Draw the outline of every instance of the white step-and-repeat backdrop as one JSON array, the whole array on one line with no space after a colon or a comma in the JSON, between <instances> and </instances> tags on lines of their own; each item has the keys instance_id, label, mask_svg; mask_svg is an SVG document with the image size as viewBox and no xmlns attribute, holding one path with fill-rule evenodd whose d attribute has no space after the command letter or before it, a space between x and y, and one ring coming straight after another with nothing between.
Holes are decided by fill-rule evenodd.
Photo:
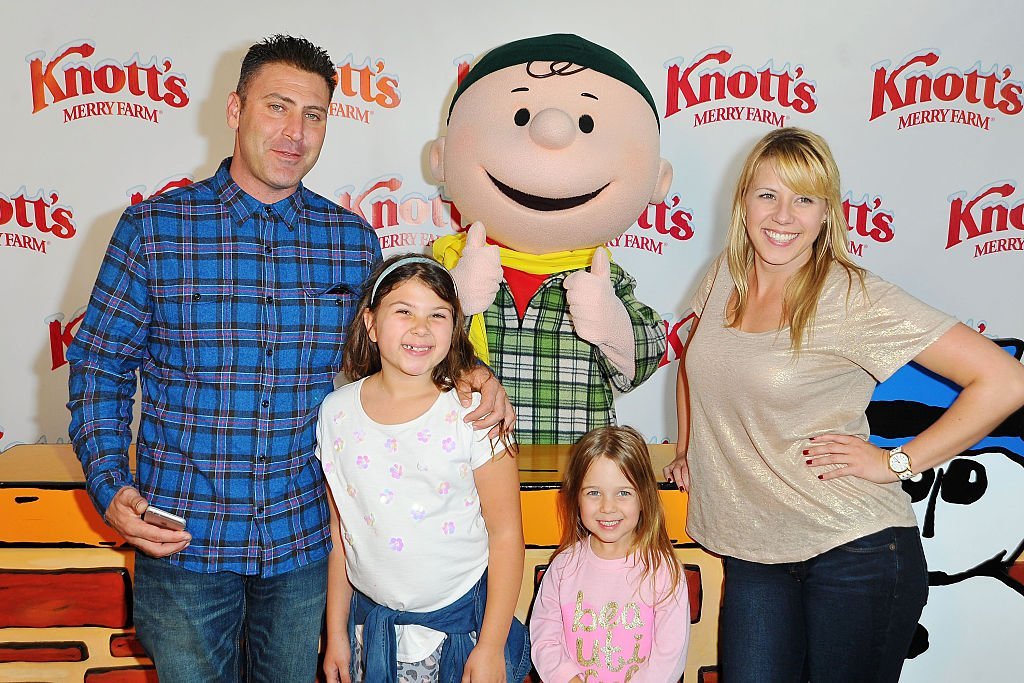
<instances>
[{"instance_id":1,"label":"white step-and-repeat backdrop","mask_svg":"<svg viewBox=\"0 0 1024 683\"><path fill-rule=\"evenodd\" d=\"M286 2L68 3L45 0L4 4L0 72L3 162L0 166L0 349L0 452L19 444L67 441L65 350L77 328L111 230L125 205L212 174L233 143L223 112L246 47L267 34L280 32L306 36L334 56L339 76L325 148L306 185L364 216L377 230L385 251L426 250L431 240L455 230L449 205L429 178L425 146L444 130L444 115L460 69L490 48L516 38L555 32L574 32L622 53L650 86L662 117L662 149L676 171L670 194L611 245L615 258L639 279L638 296L661 313L671 338L663 367L641 388L617 400L620 421L638 426L651 441L674 441L673 384L688 295L722 244L731 190L743 156L755 140L775 126L802 126L825 135L841 166L851 249L861 263L989 336L1024 338L1024 114L1024 9L1019 2L705 2L631 0L576 2ZM1024 611L1024 598L1014 589L1017 610Z\"/></svg>"}]
</instances>

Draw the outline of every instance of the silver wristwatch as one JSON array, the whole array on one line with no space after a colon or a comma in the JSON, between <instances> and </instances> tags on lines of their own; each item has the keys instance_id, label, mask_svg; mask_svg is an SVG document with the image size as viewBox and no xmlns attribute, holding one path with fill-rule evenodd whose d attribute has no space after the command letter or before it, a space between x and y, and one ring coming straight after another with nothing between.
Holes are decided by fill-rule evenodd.
<instances>
[{"instance_id":1,"label":"silver wristwatch","mask_svg":"<svg viewBox=\"0 0 1024 683\"><path fill-rule=\"evenodd\" d=\"M905 481L910 479L916 475L912 470L912 462L909 455L902 450L902 445L889 451L888 460L888 468L897 476L900 481Z\"/></svg>"}]
</instances>

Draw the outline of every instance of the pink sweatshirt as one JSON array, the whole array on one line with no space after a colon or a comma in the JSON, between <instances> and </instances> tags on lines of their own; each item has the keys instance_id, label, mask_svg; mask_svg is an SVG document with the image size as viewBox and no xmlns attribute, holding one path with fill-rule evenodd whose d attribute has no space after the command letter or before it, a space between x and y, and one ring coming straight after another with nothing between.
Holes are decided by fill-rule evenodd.
<instances>
[{"instance_id":1,"label":"pink sweatshirt","mask_svg":"<svg viewBox=\"0 0 1024 683\"><path fill-rule=\"evenodd\" d=\"M683 673L688 645L689 609L686 585L681 583L675 592L655 607L649 580L638 586L642 568L634 565L633 557L606 561L594 555L588 540L556 556L544 574L529 623L533 662L544 683L566 683L576 676L588 683L675 683ZM654 589L658 596L664 596L670 577L666 567L656 572Z\"/></svg>"}]
</instances>

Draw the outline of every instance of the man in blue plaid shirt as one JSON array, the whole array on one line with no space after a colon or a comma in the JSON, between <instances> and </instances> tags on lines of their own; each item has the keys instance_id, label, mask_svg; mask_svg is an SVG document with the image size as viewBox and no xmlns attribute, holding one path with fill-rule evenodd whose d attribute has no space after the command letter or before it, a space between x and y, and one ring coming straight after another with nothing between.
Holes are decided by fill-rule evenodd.
<instances>
[{"instance_id":1,"label":"man in blue plaid shirt","mask_svg":"<svg viewBox=\"0 0 1024 683\"><path fill-rule=\"evenodd\" d=\"M126 209L113 234L84 319L69 352L71 437L86 475L89 494L106 521L136 547L134 614L139 638L153 658L161 681L234 681L240 676L239 644L245 639L249 681L313 681L324 608L329 540L327 498L314 447L317 410L341 365L342 349L362 284L381 257L376 234L364 221L300 184L321 153L336 73L328 53L301 38L275 36L253 46L244 58L237 90L228 97L227 120L236 133L234 151L213 177ZM469 416L486 428L513 414L504 393L485 369L475 379L484 407ZM137 475L133 480L127 456L137 375L141 390L141 418L136 441ZM149 505L186 518L185 531L166 530L140 518Z\"/></svg>"}]
</instances>

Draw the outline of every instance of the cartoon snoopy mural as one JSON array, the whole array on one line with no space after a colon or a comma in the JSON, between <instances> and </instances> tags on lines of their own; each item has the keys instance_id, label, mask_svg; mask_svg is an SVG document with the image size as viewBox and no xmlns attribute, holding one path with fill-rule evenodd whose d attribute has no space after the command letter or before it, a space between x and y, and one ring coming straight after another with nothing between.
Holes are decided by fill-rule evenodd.
<instances>
[{"instance_id":1,"label":"cartoon snoopy mural","mask_svg":"<svg viewBox=\"0 0 1024 683\"><path fill-rule=\"evenodd\" d=\"M903 674L902 681L1001 681L1024 678L1024 648L1020 640L1024 627L1024 564L1016 565L1024 549L1024 408L1011 415L986 438L948 462L902 484L911 497L922 535L929 571L930 593ZM956 396L959 388L911 363L876 388L868 413L873 442L888 449L904 443L931 424ZM1024 341L1000 338L996 343L1020 360L1024 351Z\"/></svg>"}]
</instances>

